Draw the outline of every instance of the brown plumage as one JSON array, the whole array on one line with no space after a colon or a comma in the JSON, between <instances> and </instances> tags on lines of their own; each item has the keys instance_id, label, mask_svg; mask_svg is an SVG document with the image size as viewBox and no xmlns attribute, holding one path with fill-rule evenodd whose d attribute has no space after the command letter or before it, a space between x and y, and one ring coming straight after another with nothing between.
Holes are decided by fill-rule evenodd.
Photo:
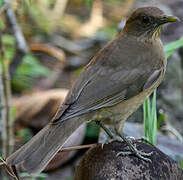
<instances>
[{"instance_id":1,"label":"brown plumage","mask_svg":"<svg viewBox=\"0 0 183 180\"><path fill-rule=\"evenodd\" d=\"M164 23L178 21L175 17L166 16L159 8L153 7L143 7L145 8L140 8L133 12L128 19L123 31L112 41L101 50L86 67L77 80L69 92L63 104L61 105L52 121L27 143L14 153L8 157L6 161L9 166L21 166L21 168L31 174L36 174L41 172L66 141L71 134L83 123L87 121L100 121L111 124L121 130L125 121L144 101L160 83L162 81L166 67L166 60L160 36L161 27Z\"/></svg>"}]
</instances>

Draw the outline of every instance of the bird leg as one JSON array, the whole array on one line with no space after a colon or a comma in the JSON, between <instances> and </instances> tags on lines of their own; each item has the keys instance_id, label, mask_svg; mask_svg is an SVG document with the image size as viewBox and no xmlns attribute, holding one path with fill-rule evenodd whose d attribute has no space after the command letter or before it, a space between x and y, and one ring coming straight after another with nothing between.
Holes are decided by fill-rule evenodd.
<instances>
[{"instance_id":1,"label":"bird leg","mask_svg":"<svg viewBox=\"0 0 183 180\"><path fill-rule=\"evenodd\" d=\"M105 135L104 133L101 137L100 135L99 143L100 141L103 149L104 145L112 142L115 141L121 142L121 138L115 135L113 131L107 127L100 121L96 121L96 124L100 126L105 132L109 137L109 138L105 136Z\"/></svg>"},{"instance_id":2,"label":"bird leg","mask_svg":"<svg viewBox=\"0 0 183 180\"><path fill-rule=\"evenodd\" d=\"M137 149L132 143L130 139L129 141L129 139L125 137L123 133L116 132L118 136L120 136L123 140L124 141L128 144L128 147L132 150L130 151L124 152L120 152L116 155L119 156L121 156L134 154L141 159L146 161L150 162L152 161L148 158L145 158L150 156L154 153L153 152L147 153L137 150Z\"/></svg>"},{"instance_id":3,"label":"bird leg","mask_svg":"<svg viewBox=\"0 0 183 180\"><path fill-rule=\"evenodd\" d=\"M96 121L96 124L100 126L106 133L110 138L110 139L114 139L114 136L110 130L100 121Z\"/></svg>"},{"instance_id":4,"label":"bird leg","mask_svg":"<svg viewBox=\"0 0 183 180\"><path fill-rule=\"evenodd\" d=\"M147 153L137 150L135 146L133 145L131 140L126 137L125 136L123 133L118 133L120 132L116 131L116 135L120 137L123 140L121 141L125 141L130 149L131 151L124 152L120 152L116 155L118 156L122 156L134 154L135 155L141 159L146 161L150 162L152 161L148 158L146 158L150 156L154 153L153 152ZM96 122L106 133L110 138L113 141L117 141L115 140L119 141L119 138L117 138L112 134L111 130L110 130L100 121L96 121Z\"/></svg>"}]
</instances>

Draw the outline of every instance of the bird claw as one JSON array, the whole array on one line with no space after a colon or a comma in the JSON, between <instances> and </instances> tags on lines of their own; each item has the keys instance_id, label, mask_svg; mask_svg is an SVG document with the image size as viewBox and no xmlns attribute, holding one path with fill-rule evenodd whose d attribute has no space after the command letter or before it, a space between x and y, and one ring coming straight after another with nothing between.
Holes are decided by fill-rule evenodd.
<instances>
[{"instance_id":1,"label":"bird claw","mask_svg":"<svg viewBox=\"0 0 183 180\"><path fill-rule=\"evenodd\" d=\"M153 151L149 153L144 152L140 151L137 152L141 152L139 153L143 156L151 157L149 156L153 155Z\"/></svg>"},{"instance_id":2,"label":"bird claw","mask_svg":"<svg viewBox=\"0 0 183 180\"><path fill-rule=\"evenodd\" d=\"M147 153L140 151L137 150L135 153L136 156L143 160L151 163L152 162L151 159L150 159L146 157L150 157L153 153L154 152Z\"/></svg>"},{"instance_id":3,"label":"bird claw","mask_svg":"<svg viewBox=\"0 0 183 180\"><path fill-rule=\"evenodd\" d=\"M154 152L147 153L140 151L136 149L133 151L121 152L117 153L116 157L117 155L117 157L121 156L125 156L132 155L132 154L143 160L148 162L152 162L151 159L150 159L146 157L150 157L153 153Z\"/></svg>"}]
</instances>

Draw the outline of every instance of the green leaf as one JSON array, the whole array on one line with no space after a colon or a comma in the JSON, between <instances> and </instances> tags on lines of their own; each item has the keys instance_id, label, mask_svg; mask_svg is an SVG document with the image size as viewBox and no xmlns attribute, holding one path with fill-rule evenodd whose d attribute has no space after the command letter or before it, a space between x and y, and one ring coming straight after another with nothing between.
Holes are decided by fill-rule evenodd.
<instances>
[{"instance_id":1,"label":"green leaf","mask_svg":"<svg viewBox=\"0 0 183 180\"><path fill-rule=\"evenodd\" d=\"M16 108L17 107L13 106L11 108L11 113L13 121L14 120L16 116L17 113Z\"/></svg>"},{"instance_id":2,"label":"green leaf","mask_svg":"<svg viewBox=\"0 0 183 180\"><path fill-rule=\"evenodd\" d=\"M29 54L27 55L23 58L22 66L19 67L18 70L21 74L27 74L27 75L36 77L39 76L47 76L51 75L51 71L47 68L40 64L36 57L30 54Z\"/></svg>"},{"instance_id":3,"label":"green leaf","mask_svg":"<svg viewBox=\"0 0 183 180\"><path fill-rule=\"evenodd\" d=\"M156 144L157 133L157 129L159 129L160 125L165 117L165 114L162 114L157 121L156 98L156 90L155 90L153 95L152 104L150 102L150 98L147 98L143 105L143 109L144 127L144 135L152 144ZM178 48L181 48L179 47L183 46L183 38L182 38L178 40L168 44L169 45L164 46L164 48L167 58Z\"/></svg>"},{"instance_id":4,"label":"green leaf","mask_svg":"<svg viewBox=\"0 0 183 180\"><path fill-rule=\"evenodd\" d=\"M160 129L160 127L162 123L166 116L166 114L164 113L162 114L160 114L157 121L157 129Z\"/></svg>"},{"instance_id":5,"label":"green leaf","mask_svg":"<svg viewBox=\"0 0 183 180\"><path fill-rule=\"evenodd\" d=\"M40 63L37 59L36 57L31 54L28 54L23 58L22 63L17 69L15 74L12 78L12 85L15 90L21 91L21 90L30 88L35 78L42 76L43 77L47 77L52 75L50 70L42 65Z\"/></svg>"},{"instance_id":6,"label":"green leaf","mask_svg":"<svg viewBox=\"0 0 183 180\"><path fill-rule=\"evenodd\" d=\"M151 143L155 145L156 144L157 130L157 119L156 102L156 89L153 94L152 103L150 102L150 98L147 98L143 105L143 109L144 125L144 135Z\"/></svg>"},{"instance_id":7,"label":"green leaf","mask_svg":"<svg viewBox=\"0 0 183 180\"><path fill-rule=\"evenodd\" d=\"M181 168L183 168L183 162L182 160L180 164Z\"/></svg>"},{"instance_id":8,"label":"green leaf","mask_svg":"<svg viewBox=\"0 0 183 180\"><path fill-rule=\"evenodd\" d=\"M157 132L157 118L156 103L156 89L155 89L153 94L152 105L152 113L151 111L152 115L151 113L152 121L152 125L151 123L152 131L152 141L154 145L156 144Z\"/></svg>"},{"instance_id":9,"label":"green leaf","mask_svg":"<svg viewBox=\"0 0 183 180\"><path fill-rule=\"evenodd\" d=\"M0 17L0 30L4 30L5 29L5 25L2 19Z\"/></svg>"},{"instance_id":10,"label":"green leaf","mask_svg":"<svg viewBox=\"0 0 183 180\"><path fill-rule=\"evenodd\" d=\"M4 0L0 0L0 9L4 4Z\"/></svg>"},{"instance_id":11,"label":"green leaf","mask_svg":"<svg viewBox=\"0 0 183 180\"><path fill-rule=\"evenodd\" d=\"M13 57L15 53L15 38L11 35L7 34L3 34L2 37L2 44L3 44L5 49L4 54L4 60L8 60L8 61L12 60Z\"/></svg>"},{"instance_id":12,"label":"green leaf","mask_svg":"<svg viewBox=\"0 0 183 180\"><path fill-rule=\"evenodd\" d=\"M16 136L21 137L19 138L23 139L23 143L25 143L29 141L33 136L33 135L30 129L29 128L25 128L23 129L22 129L18 131L17 130Z\"/></svg>"},{"instance_id":13,"label":"green leaf","mask_svg":"<svg viewBox=\"0 0 183 180\"><path fill-rule=\"evenodd\" d=\"M2 42L4 45L13 46L15 45L15 38L11 35L7 34L3 34L2 38Z\"/></svg>"},{"instance_id":14,"label":"green leaf","mask_svg":"<svg viewBox=\"0 0 183 180\"><path fill-rule=\"evenodd\" d=\"M32 2L32 0L23 0L26 2L24 3L28 3L26 4L30 6Z\"/></svg>"},{"instance_id":15,"label":"green leaf","mask_svg":"<svg viewBox=\"0 0 183 180\"><path fill-rule=\"evenodd\" d=\"M144 109L144 136L148 138L149 140L148 136L149 138L149 136L150 128L149 130L150 126L149 125L151 121L150 117L151 119L150 106L150 99L148 98L144 103L143 107Z\"/></svg>"},{"instance_id":16,"label":"green leaf","mask_svg":"<svg viewBox=\"0 0 183 180\"><path fill-rule=\"evenodd\" d=\"M166 55L167 59L174 51L182 46L183 46L183 38L182 38L178 40L171 43L170 43L164 47L164 48Z\"/></svg>"},{"instance_id":17,"label":"green leaf","mask_svg":"<svg viewBox=\"0 0 183 180\"><path fill-rule=\"evenodd\" d=\"M89 122L87 125L87 127L86 136L89 137L97 138L99 133L100 128L99 127L95 122Z\"/></svg>"},{"instance_id":18,"label":"green leaf","mask_svg":"<svg viewBox=\"0 0 183 180\"><path fill-rule=\"evenodd\" d=\"M94 0L84 0L84 2L86 5L86 6L90 7L92 5L92 1Z\"/></svg>"}]
</instances>

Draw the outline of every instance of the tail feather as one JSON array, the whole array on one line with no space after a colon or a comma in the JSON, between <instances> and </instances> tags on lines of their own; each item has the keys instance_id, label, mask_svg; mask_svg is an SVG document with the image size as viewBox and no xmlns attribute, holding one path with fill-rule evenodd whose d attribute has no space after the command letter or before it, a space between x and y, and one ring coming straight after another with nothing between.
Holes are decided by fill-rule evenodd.
<instances>
[{"instance_id":1,"label":"tail feather","mask_svg":"<svg viewBox=\"0 0 183 180\"><path fill-rule=\"evenodd\" d=\"M45 127L28 142L19 149L16 151L6 159L7 165L19 167L30 174L35 175L36 175L42 171L56 154L65 143L70 136L83 122L81 119L69 119L69 120L57 123L58 124L49 124Z\"/></svg>"}]
</instances>

